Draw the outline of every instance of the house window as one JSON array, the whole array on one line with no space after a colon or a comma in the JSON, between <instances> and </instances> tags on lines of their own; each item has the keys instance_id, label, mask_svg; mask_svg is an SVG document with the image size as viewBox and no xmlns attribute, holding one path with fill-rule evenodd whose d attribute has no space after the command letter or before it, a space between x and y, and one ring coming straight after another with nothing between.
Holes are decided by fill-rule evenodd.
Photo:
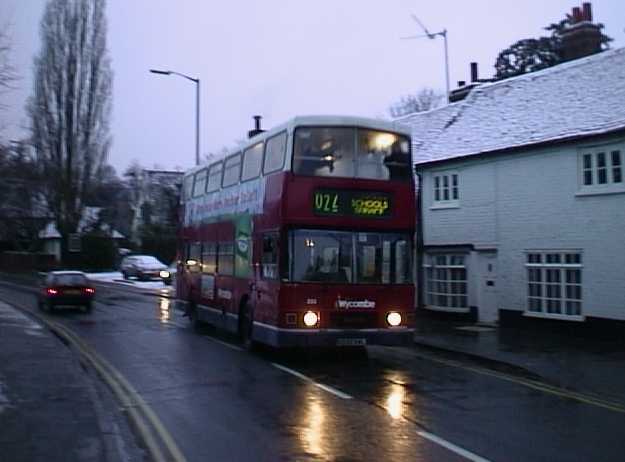
<instances>
[{"instance_id":1,"label":"house window","mask_svg":"<svg viewBox=\"0 0 625 462\"><path fill-rule=\"evenodd\" d=\"M621 151L617 150L611 151L611 155L612 177L613 183L622 183L622 164Z\"/></svg>"},{"instance_id":2,"label":"house window","mask_svg":"<svg viewBox=\"0 0 625 462\"><path fill-rule=\"evenodd\" d=\"M468 309L467 291L467 276L464 255L450 254L443 255L439 254L435 254L426 256L425 270L426 272L426 304L433 308L447 309L460 311L464 311Z\"/></svg>"},{"instance_id":3,"label":"house window","mask_svg":"<svg viewBox=\"0 0 625 462\"><path fill-rule=\"evenodd\" d=\"M586 149L581 152L581 181L582 189L588 191L596 191L603 192L613 190L621 191L625 189L625 185L623 182L623 150L614 146L610 147L603 146L603 147L592 149Z\"/></svg>"},{"instance_id":4,"label":"house window","mask_svg":"<svg viewBox=\"0 0 625 462\"><path fill-rule=\"evenodd\" d=\"M434 205L457 205L459 198L459 175L456 173L442 173L434 175Z\"/></svg>"},{"instance_id":5,"label":"house window","mask_svg":"<svg viewBox=\"0 0 625 462\"><path fill-rule=\"evenodd\" d=\"M559 318L578 317L582 316L582 256L580 251L529 251L526 258L527 280L528 288L527 313Z\"/></svg>"}]
</instances>

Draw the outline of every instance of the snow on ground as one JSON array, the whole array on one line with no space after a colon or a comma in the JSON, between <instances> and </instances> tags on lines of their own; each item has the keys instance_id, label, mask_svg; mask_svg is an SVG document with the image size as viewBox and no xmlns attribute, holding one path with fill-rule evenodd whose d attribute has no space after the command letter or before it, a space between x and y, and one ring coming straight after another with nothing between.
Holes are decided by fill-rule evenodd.
<instances>
[{"instance_id":1,"label":"snow on ground","mask_svg":"<svg viewBox=\"0 0 625 462\"><path fill-rule=\"evenodd\" d=\"M121 272L103 272L99 273L86 273L87 277L90 279L98 281L105 281L112 282L118 279L123 279Z\"/></svg>"},{"instance_id":2,"label":"snow on ground","mask_svg":"<svg viewBox=\"0 0 625 462\"><path fill-rule=\"evenodd\" d=\"M115 283L120 285L136 287L137 288L152 292L163 293L171 293L173 290L172 286L168 286L161 281L154 280L150 281L140 281L135 278L124 280L121 272L103 272L99 273L86 273L88 278L94 281L111 283Z\"/></svg>"}]
</instances>

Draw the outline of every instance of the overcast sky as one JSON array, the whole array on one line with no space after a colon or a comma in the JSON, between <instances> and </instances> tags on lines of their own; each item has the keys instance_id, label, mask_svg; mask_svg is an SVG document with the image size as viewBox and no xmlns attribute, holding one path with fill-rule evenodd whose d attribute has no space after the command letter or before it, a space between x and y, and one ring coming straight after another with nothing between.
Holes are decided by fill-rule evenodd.
<instances>
[{"instance_id":1,"label":"overcast sky","mask_svg":"<svg viewBox=\"0 0 625 462\"><path fill-rule=\"evenodd\" d=\"M401 96L428 86L443 91L445 86L443 40L400 40L402 36L422 33L409 15L414 12L432 32L448 29L452 89L458 80L469 80L469 63L476 60L480 67L480 77L491 77L497 53L517 40L548 34L541 28L560 19L575 6L582 6L573 0L464 0L317 0L313 1L257 0L202 1L198 0L108 0L108 43L114 74L113 146L108 161L121 173L133 159L147 167L188 168L195 163L195 84L178 77L149 74L149 68L171 69L201 79L201 153L218 152L244 138L252 125L252 114L262 114L265 129L278 124L297 114L341 114L389 118L388 107ZM6 127L2 136L13 140L25 135L26 120L24 104L32 88L32 59L39 49L39 24L46 0L1 0L0 23L12 22L13 62L22 77L17 89L4 98L10 109L0 115ZM594 20L605 24L605 32L614 38L613 47L625 46L625 0L594 0L593 5Z\"/></svg>"}]
</instances>

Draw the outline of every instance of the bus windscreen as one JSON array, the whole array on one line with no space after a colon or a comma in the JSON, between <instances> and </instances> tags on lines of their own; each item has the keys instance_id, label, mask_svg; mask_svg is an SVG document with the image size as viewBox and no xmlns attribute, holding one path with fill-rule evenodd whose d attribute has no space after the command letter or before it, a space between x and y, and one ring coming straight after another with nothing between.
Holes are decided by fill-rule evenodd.
<instances>
[{"instance_id":1,"label":"bus windscreen","mask_svg":"<svg viewBox=\"0 0 625 462\"><path fill-rule=\"evenodd\" d=\"M319 230L295 230L291 232L290 255L291 277L292 282L317 282L347 284L408 284L412 283L411 266L411 248L409 236L399 233L354 232Z\"/></svg>"}]
</instances>

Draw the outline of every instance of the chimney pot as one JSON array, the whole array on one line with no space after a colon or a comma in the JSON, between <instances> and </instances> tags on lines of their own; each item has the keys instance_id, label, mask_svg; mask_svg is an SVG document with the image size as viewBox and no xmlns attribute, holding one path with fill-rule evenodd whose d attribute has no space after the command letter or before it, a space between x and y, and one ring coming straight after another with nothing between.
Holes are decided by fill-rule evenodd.
<instances>
[{"instance_id":1,"label":"chimney pot","mask_svg":"<svg viewBox=\"0 0 625 462\"><path fill-rule=\"evenodd\" d=\"M470 63L471 77L471 82L474 83L478 81L478 63L476 62L472 62Z\"/></svg>"},{"instance_id":2,"label":"chimney pot","mask_svg":"<svg viewBox=\"0 0 625 462\"><path fill-rule=\"evenodd\" d=\"M574 7L572 10L572 17L573 15L572 23L575 24L576 24L582 21L582 12L580 8L581 7Z\"/></svg>"},{"instance_id":3,"label":"chimney pot","mask_svg":"<svg viewBox=\"0 0 625 462\"><path fill-rule=\"evenodd\" d=\"M584 21L592 22L592 6L590 2L584 2L582 5L583 10L582 15Z\"/></svg>"}]
</instances>

